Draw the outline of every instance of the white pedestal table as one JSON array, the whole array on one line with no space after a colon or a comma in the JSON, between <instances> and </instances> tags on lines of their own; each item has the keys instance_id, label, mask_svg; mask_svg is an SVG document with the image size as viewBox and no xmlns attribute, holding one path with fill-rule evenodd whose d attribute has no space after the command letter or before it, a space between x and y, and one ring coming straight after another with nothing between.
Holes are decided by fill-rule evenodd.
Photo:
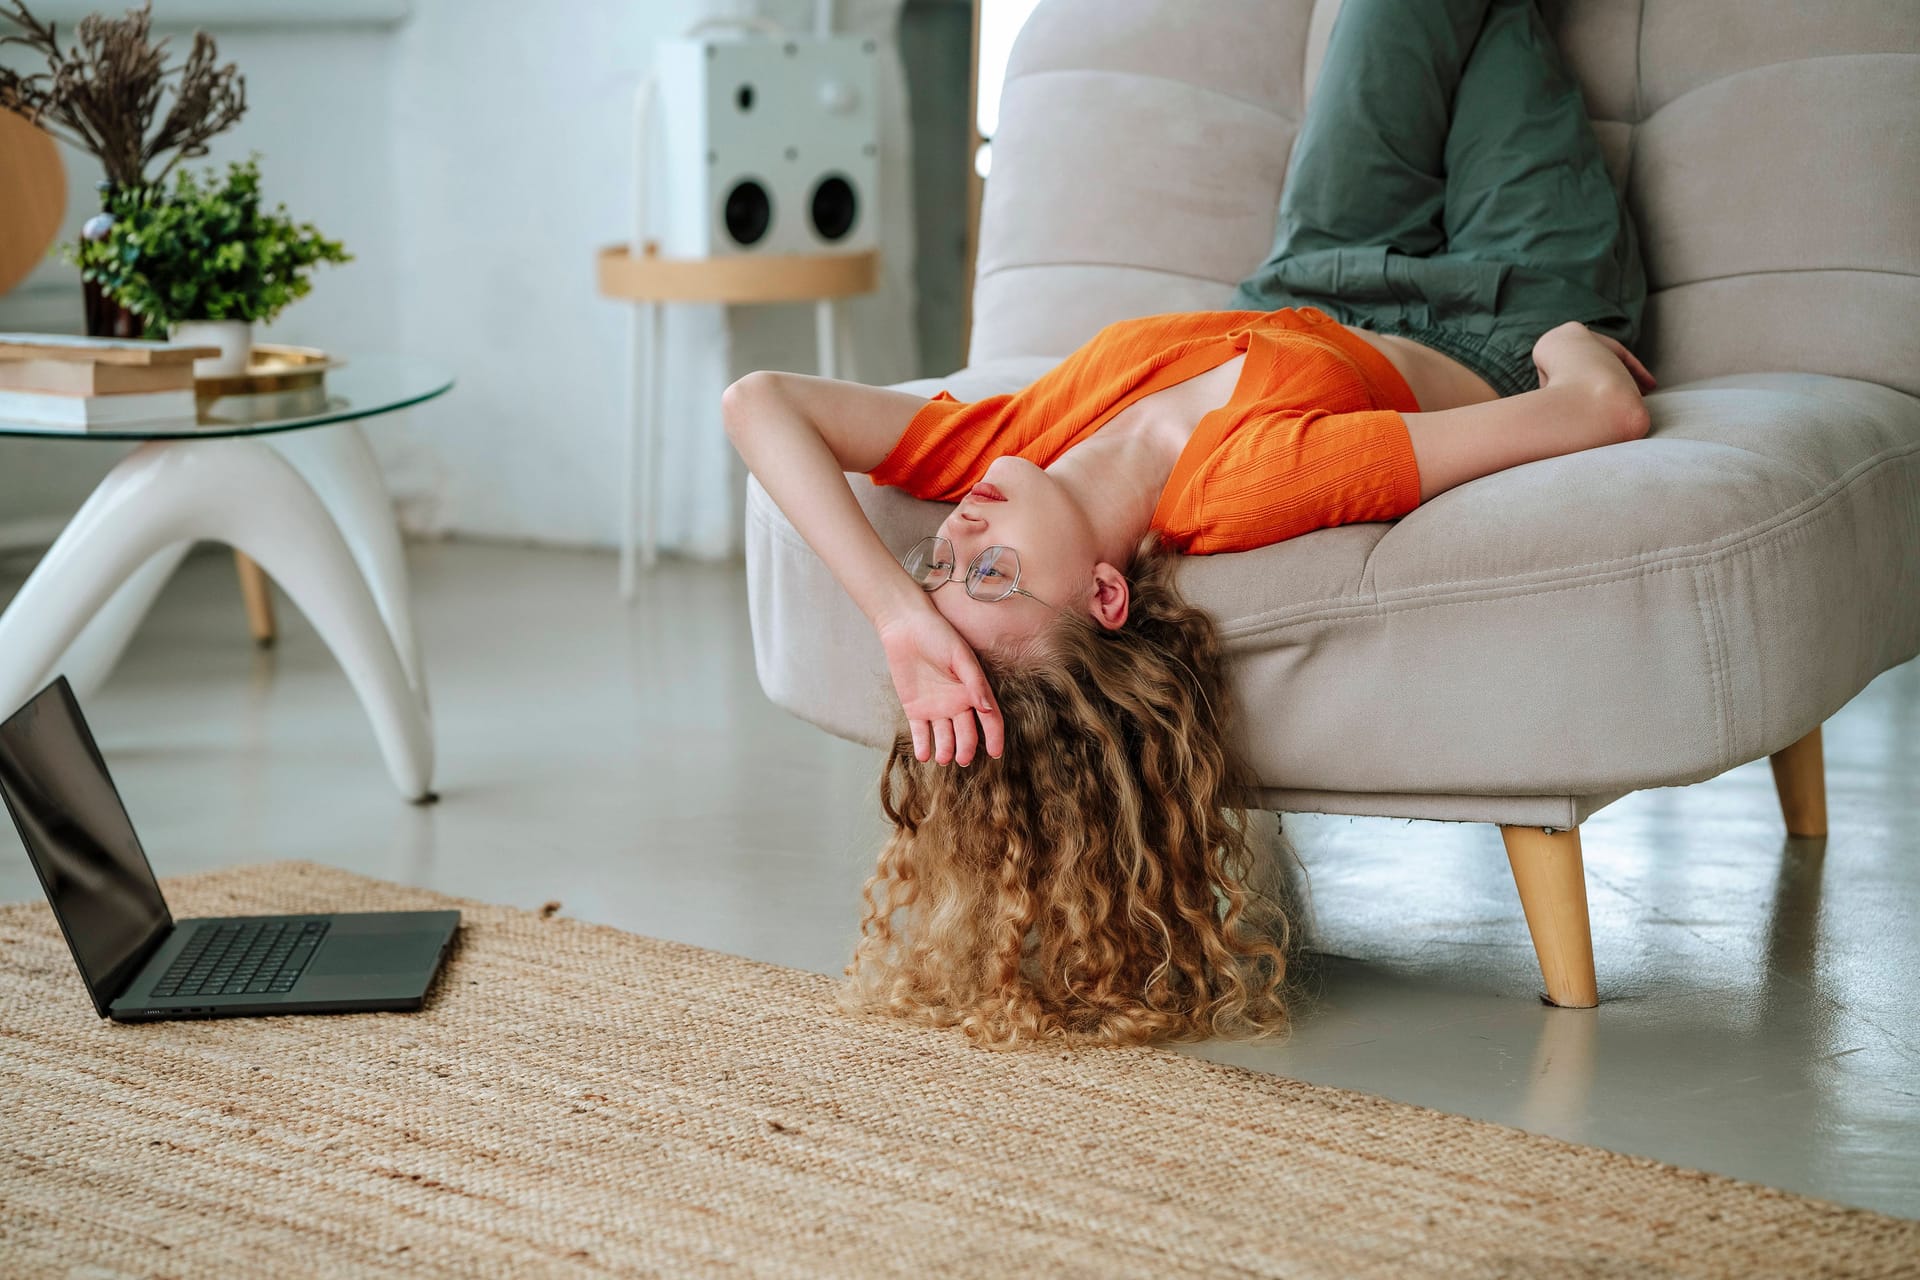
<instances>
[{"instance_id":1,"label":"white pedestal table","mask_svg":"<svg viewBox=\"0 0 1920 1280\"><path fill-rule=\"evenodd\" d=\"M368 715L388 772L403 796L417 802L432 800L433 743L425 671L409 607L404 557L389 493L358 423L439 396L452 386L451 377L419 361L389 356L355 356L327 374L323 389L203 400L193 416L83 431L0 418L0 436L142 443L111 470L54 542L0 618L0 718L10 713L56 676L64 672L83 701L107 676L157 595L195 541L223 542L257 561L308 617L342 667Z\"/></svg>"}]
</instances>

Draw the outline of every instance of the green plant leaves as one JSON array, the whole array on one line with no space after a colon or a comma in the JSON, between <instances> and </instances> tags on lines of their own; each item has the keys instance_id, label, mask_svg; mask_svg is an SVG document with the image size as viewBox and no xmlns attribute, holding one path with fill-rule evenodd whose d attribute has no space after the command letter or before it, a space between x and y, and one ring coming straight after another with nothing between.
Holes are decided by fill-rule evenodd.
<instances>
[{"instance_id":1,"label":"green plant leaves","mask_svg":"<svg viewBox=\"0 0 1920 1280\"><path fill-rule=\"evenodd\" d=\"M223 180L211 169L203 178L186 169L177 171L171 192L159 184L114 188L104 208L114 221L104 238L63 246L63 255L113 300L159 325L202 319L269 320L310 290L309 270L317 264L352 261L340 242L326 239L312 223L293 223L282 204L270 212L262 210L257 157L230 165Z\"/></svg>"}]
</instances>

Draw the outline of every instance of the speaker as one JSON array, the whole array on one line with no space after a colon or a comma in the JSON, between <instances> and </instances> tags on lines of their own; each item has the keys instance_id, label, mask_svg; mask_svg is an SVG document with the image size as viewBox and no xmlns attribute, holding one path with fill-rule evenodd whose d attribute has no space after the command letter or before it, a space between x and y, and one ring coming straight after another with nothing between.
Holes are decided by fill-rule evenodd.
<instances>
[{"instance_id":1,"label":"speaker","mask_svg":"<svg viewBox=\"0 0 1920 1280\"><path fill-rule=\"evenodd\" d=\"M664 171L659 251L666 256L696 258L754 254L807 254L864 251L878 244L876 69L876 40L863 35L813 36L728 32L662 40L656 48L655 65Z\"/></svg>"}]
</instances>

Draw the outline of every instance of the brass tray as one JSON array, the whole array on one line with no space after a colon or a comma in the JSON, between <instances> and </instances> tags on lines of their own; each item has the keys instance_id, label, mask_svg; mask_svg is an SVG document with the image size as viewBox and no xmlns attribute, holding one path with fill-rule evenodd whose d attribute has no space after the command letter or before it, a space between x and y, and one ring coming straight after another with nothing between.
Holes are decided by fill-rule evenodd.
<instances>
[{"instance_id":1,"label":"brass tray","mask_svg":"<svg viewBox=\"0 0 1920 1280\"><path fill-rule=\"evenodd\" d=\"M247 371L243 374L195 379L195 397L202 401L232 395L250 395L300 391L321 386L327 369L342 367L346 362L316 348L274 344L256 344L252 350Z\"/></svg>"}]
</instances>

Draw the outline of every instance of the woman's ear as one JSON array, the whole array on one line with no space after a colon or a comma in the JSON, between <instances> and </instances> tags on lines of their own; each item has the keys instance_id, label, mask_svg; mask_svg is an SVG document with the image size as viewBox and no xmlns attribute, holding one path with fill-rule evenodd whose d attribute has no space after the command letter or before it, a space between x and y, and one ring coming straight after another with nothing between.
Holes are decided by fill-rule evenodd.
<instances>
[{"instance_id":1,"label":"woman's ear","mask_svg":"<svg viewBox=\"0 0 1920 1280\"><path fill-rule=\"evenodd\" d=\"M1108 563L1100 562L1094 566L1094 590L1087 607L1093 617L1104 629L1113 630L1124 625L1127 620L1130 602L1130 588L1125 576Z\"/></svg>"}]
</instances>

